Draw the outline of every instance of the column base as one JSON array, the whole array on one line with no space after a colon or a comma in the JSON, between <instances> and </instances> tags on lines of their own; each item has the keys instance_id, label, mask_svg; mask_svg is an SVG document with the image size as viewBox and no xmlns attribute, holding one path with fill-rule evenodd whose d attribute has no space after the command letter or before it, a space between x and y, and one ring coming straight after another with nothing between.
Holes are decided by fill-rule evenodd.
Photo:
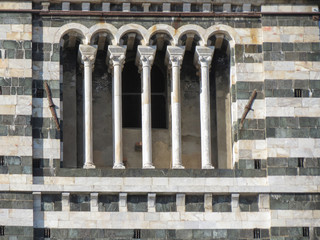
<instances>
[{"instance_id":1,"label":"column base","mask_svg":"<svg viewBox=\"0 0 320 240\"><path fill-rule=\"evenodd\" d=\"M85 169L92 169L96 168L94 164L90 163L86 164L82 167Z\"/></svg>"},{"instance_id":2,"label":"column base","mask_svg":"<svg viewBox=\"0 0 320 240\"><path fill-rule=\"evenodd\" d=\"M171 169L184 169L186 168L182 165L176 165L171 167L173 168Z\"/></svg>"},{"instance_id":3,"label":"column base","mask_svg":"<svg viewBox=\"0 0 320 240\"><path fill-rule=\"evenodd\" d=\"M156 168L152 165L145 165L144 164L143 169L154 169Z\"/></svg>"},{"instance_id":4,"label":"column base","mask_svg":"<svg viewBox=\"0 0 320 240\"><path fill-rule=\"evenodd\" d=\"M125 169L125 166L122 164L115 164L113 167L113 169Z\"/></svg>"},{"instance_id":5,"label":"column base","mask_svg":"<svg viewBox=\"0 0 320 240\"><path fill-rule=\"evenodd\" d=\"M211 165L206 165L201 167L203 168L201 169L213 169L215 168Z\"/></svg>"}]
</instances>

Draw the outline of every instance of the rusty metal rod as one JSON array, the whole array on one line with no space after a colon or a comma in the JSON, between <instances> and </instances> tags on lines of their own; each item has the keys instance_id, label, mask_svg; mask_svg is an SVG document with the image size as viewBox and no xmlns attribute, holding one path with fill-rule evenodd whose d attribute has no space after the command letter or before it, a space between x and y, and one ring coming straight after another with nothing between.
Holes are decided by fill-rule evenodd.
<instances>
[{"instance_id":1,"label":"rusty metal rod","mask_svg":"<svg viewBox=\"0 0 320 240\"><path fill-rule=\"evenodd\" d=\"M254 100L257 94L257 90L255 88L254 91L253 91L249 100L246 106L245 105L245 110L241 118L240 124L240 128L244 127L243 126L244 121L249 111L253 109L251 107L252 105Z\"/></svg>"},{"instance_id":2,"label":"rusty metal rod","mask_svg":"<svg viewBox=\"0 0 320 240\"><path fill-rule=\"evenodd\" d=\"M46 92L49 105L50 110L53 118L55 122L57 129L58 130L60 130L60 128L59 124L55 110L55 105L53 103L51 93L48 85L46 81L45 83L45 88Z\"/></svg>"}]
</instances>

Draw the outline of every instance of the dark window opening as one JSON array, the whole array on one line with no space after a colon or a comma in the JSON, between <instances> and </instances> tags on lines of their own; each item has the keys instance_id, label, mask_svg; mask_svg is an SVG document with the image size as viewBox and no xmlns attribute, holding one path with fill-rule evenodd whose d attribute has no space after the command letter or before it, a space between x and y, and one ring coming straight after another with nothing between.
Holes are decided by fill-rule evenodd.
<instances>
[{"instance_id":1,"label":"dark window opening","mask_svg":"<svg viewBox=\"0 0 320 240\"><path fill-rule=\"evenodd\" d=\"M125 63L124 68L122 72L122 82L123 80L122 89L123 94L122 97L122 105L123 123L123 127L132 128L141 128L141 76L138 71L138 69L133 60L129 62Z\"/></svg>"},{"instance_id":2,"label":"dark window opening","mask_svg":"<svg viewBox=\"0 0 320 240\"><path fill-rule=\"evenodd\" d=\"M294 89L294 96L297 97L302 97L302 90L300 89Z\"/></svg>"},{"instance_id":3,"label":"dark window opening","mask_svg":"<svg viewBox=\"0 0 320 240\"><path fill-rule=\"evenodd\" d=\"M304 158L298 158L298 166L299 168L303 168L304 166Z\"/></svg>"},{"instance_id":4,"label":"dark window opening","mask_svg":"<svg viewBox=\"0 0 320 240\"><path fill-rule=\"evenodd\" d=\"M254 165L255 169L261 169L261 160L257 159L254 160Z\"/></svg>"},{"instance_id":5,"label":"dark window opening","mask_svg":"<svg viewBox=\"0 0 320 240\"><path fill-rule=\"evenodd\" d=\"M2 95L2 86L0 86L0 95Z\"/></svg>"},{"instance_id":6,"label":"dark window opening","mask_svg":"<svg viewBox=\"0 0 320 240\"><path fill-rule=\"evenodd\" d=\"M309 227L303 227L302 231L303 229L303 237L309 237Z\"/></svg>"},{"instance_id":7,"label":"dark window opening","mask_svg":"<svg viewBox=\"0 0 320 240\"><path fill-rule=\"evenodd\" d=\"M133 239L140 239L141 237L141 230L139 229L134 229L134 234Z\"/></svg>"},{"instance_id":8,"label":"dark window opening","mask_svg":"<svg viewBox=\"0 0 320 240\"><path fill-rule=\"evenodd\" d=\"M37 98L43 98L44 96L44 89L36 89L36 95L35 93L36 97Z\"/></svg>"},{"instance_id":9,"label":"dark window opening","mask_svg":"<svg viewBox=\"0 0 320 240\"><path fill-rule=\"evenodd\" d=\"M5 234L5 226L0 226L0 236L4 236Z\"/></svg>"},{"instance_id":10,"label":"dark window opening","mask_svg":"<svg viewBox=\"0 0 320 240\"><path fill-rule=\"evenodd\" d=\"M124 66L122 74L122 79L123 83L122 88L122 103L123 125L124 128L141 128L141 84L141 76L138 71L137 67L133 61L128 61ZM166 77L158 66L154 64L151 71L151 112L152 128L167 128L167 120L166 89Z\"/></svg>"},{"instance_id":11,"label":"dark window opening","mask_svg":"<svg viewBox=\"0 0 320 240\"><path fill-rule=\"evenodd\" d=\"M41 159L33 159L33 169L37 169L41 168Z\"/></svg>"},{"instance_id":12,"label":"dark window opening","mask_svg":"<svg viewBox=\"0 0 320 240\"><path fill-rule=\"evenodd\" d=\"M0 166L4 166L5 165L4 156L0 156Z\"/></svg>"},{"instance_id":13,"label":"dark window opening","mask_svg":"<svg viewBox=\"0 0 320 240\"><path fill-rule=\"evenodd\" d=\"M50 238L50 229L46 228L44 230L44 238Z\"/></svg>"},{"instance_id":14,"label":"dark window opening","mask_svg":"<svg viewBox=\"0 0 320 240\"><path fill-rule=\"evenodd\" d=\"M254 239L260 239L260 229L257 229L257 228L253 230Z\"/></svg>"}]
</instances>

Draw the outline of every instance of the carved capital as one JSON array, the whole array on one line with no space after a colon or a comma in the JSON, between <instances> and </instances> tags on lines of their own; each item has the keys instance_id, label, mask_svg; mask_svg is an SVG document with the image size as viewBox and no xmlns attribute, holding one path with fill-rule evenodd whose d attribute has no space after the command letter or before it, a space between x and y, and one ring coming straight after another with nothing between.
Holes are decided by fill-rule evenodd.
<instances>
[{"instance_id":1,"label":"carved capital","mask_svg":"<svg viewBox=\"0 0 320 240\"><path fill-rule=\"evenodd\" d=\"M167 47L166 60L166 64L170 66L168 67L181 67L181 65L183 58L185 50L185 47L183 46L169 46Z\"/></svg>"},{"instance_id":2,"label":"carved capital","mask_svg":"<svg viewBox=\"0 0 320 240\"><path fill-rule=\"evenodd\" d=\"M194 62L196 66L207 67L209 67L211 63L213 54L214 52L214 47L205 47L197 46L196 49L194 57Z\"/></svg>"},{"instance_id":3,"label":"carved capital","mask_svg":"<svg viewBox=\"0 0 320 240\"><path fill-rule=\"evenodd\" d=\"M92 65L94 63L97 51L97 48L94 46L86 45L82 44L79 46L79 50L81 54L81 58L85 65L89 64Z\"/></svg>"},{"instance_id":4,"label":"carved capital","mask_svg":"<svg viewBox=\"0 0 320 240\"><path fill-rule=\"evenodd\" d=\"M119 65L122 67L124 66L125 60L126 46L109 46L108 49L109 67L111 68L114 66Z\"/></svg>"},{"instance_id":5,"label":"carved capital","mask_svg":"<svg viewBox=\"0 0 320 240\"><path fill-rule=\"evenodd\" d=\"M136 65L140 67L151 67L153 63L155 55L156 47L154 46L138 46L137 56L136 61Z\"/></svg>"}]
</instances>

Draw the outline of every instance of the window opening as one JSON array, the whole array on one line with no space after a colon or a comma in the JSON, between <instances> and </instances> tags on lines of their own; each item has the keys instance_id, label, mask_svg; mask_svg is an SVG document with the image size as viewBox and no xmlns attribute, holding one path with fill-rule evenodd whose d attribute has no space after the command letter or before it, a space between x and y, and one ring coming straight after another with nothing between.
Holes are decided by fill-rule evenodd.
<instances>
[{"instance_id":1,"label":"window opening","mask_svg":"<svg viewBox=\"0 0 320 240\"><path fill-rule=\"evenodd\" d=\"M134 234L133 238L136 239L140 239L141 237L141 230L139 229L134 229Z\"/></svg>"},{"instance_id":2,"label":"window opening","mask_svg":"<svg viewBox=\"0 0 320 240\"><path fill-rule=\"evenodd\" d=\"M303 168L304 166L304 158L298 158L298 166L299 168Z\"/></svg>"},{"instance_id":3,"label":"window opening","mask_svg":"<svg viewBox=\"0 0 320 240\"><path fill-rule=\"evenodd\" d=\"M50 229L46 228L44 230L44 238L50 238Z\"/></svg>"},{"instance_id":4,"label":"window opening","mask_svg":"<svg viewBox=\"0 0 320 240\"><path fill-rule=\"evenodd\" d=\"M5 165L4 156L0 156L0 166L4 166Z\"/></svg>"},{"instance_id":5,"label":"window opening","mask_svg":"<svg viewBox=\"0 0 320 240\"><path fill-rule=\"evenodd\" d=\"M5 234L5 226L0 226L0 236L4 236Z\"/></svg>"},{"instance_id":6,"label":"window opening","mask_svg":"<svg viewBox=\"0 0 320 240\"><path fill-rule=\"evenodd\" d=\"M260 229L257 229L257 228L253 230L254 238L255 239L260 239Z\"/></svg>"},{"instance_id":7,"label":"window opening","mask_svg":"<svg viewBox=\"0 0 320 240\"><path fill-rule=\"evenodd\" d=\"M254 160L254 165L255 169L261 169L261 160L257 159Z\"/></svg>"},{"instance_id":8,"label":"window opening","mask_svg":"<svg viewBox=\"0 0 320 240\"><path fill-rule=\"evenodd\" d=\"M309 227L303 227L303 237L309 237Z\"/></svg>"},{"instance_id":9,"label":"window opening","mask_svg":"<svg viewBox=\"0 0 320 240\"><path fill-rule=\"evenodd\" d=\"M302 89L295 89L294 92L294 96L297 97L302 97Z\"/></svg>"}]
</instances>

